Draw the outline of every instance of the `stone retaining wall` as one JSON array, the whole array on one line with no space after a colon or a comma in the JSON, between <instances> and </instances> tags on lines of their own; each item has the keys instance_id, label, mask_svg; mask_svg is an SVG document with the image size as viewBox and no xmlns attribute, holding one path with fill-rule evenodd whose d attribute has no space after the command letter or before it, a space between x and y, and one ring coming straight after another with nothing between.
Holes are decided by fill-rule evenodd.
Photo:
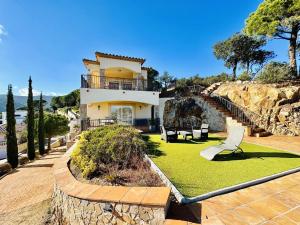
<instances>
[{"instance_id":1,"label":"stone retaining wall","mask_svg":"<svg viewBox=\"0 0 300 225\"><path fill-rule=\"evenodd\" d=\"M53 215L51 221L54 224L69 224L73 225L82 224L139 224L148 224L159 225L164 223L166 214L169 204L170 187L134 187L112 186L104 186L82 183L75 179L69 170L68 165L70 154L77 144L74 144L70 149L54 166L55 185L54 189L52 205Z\"/></svg>"},{"instance_id":2,"label":"stone retaining wall","mask_svg":"<svg viewBox=\"0 0 300 225\"><path fill-rule=\"evenodd\" d=\"M56 224L70 224L74 225L79 224L138 224L151 224L156 225L163 224L165 219L165 212L164 208L160 207L147 207L139 205L108 202L99 202L82 199L69 196L63 192L56 186L54 189L53 200L53 205L54 215L53 219Z\"/></svg>"}]
</instances>

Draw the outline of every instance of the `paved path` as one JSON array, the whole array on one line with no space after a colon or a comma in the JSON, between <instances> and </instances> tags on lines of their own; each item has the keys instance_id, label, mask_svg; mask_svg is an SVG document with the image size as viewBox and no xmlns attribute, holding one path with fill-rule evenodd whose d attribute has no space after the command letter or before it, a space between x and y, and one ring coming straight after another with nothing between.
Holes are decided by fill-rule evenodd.
<instances>
[{"instance_id":1,"label":"paved path","mask_svg":"<svg viewBox=\"0 0 300 225\"><path fill-rule=\"evenodd\" d=\"M0 224L5 224L6 216L14 215L14 212L21 211L26 211L26 207L31 207L36 204L43 204L51 198L53 188L54 180L52 168L56 160L61 157L64 152L60 149L52 152L48 155L31 163L25 165L20 167L14 172L6 176L0 180ZM28 217L33 216L29 214L31 213L26 213Z\"/></svg>"},{"instance_id":2,"label":"paved path","mask_svg":"<svg viewBox=\"0 0 300 225\"><path fill-rule=\"evenodd\" d=\"M244 141L249 142L255 144L273 147L273 148L285 150L292 152L294 152L300 154L300 136L273 136L272 134L272 136L256 138L257 137L246 137L245 136Z\"/></svg>"},{"instance_id":3,"label":"paved path","mask_svg":"<svg viewBox=\"0 0 300 225\"><path fill-rule=\"evenodd\" d=\"M300 136L280 136L270 135L272 136L264 137L260 137L260 138L249 136L251 137L244 137L243 141L254 144L266 146L278 149L296 153L300 154ZM227 133L223 132L217 132L219 133L215 133L215 135L222 137L227 137Z\"/></svg>"}]
</instances>

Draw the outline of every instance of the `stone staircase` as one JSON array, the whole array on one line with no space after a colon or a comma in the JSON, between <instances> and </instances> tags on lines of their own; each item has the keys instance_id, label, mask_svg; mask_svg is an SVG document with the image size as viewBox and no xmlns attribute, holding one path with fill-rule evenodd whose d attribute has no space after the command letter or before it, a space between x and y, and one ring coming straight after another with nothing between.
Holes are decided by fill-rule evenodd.
<instances>
[{"instance_id":1,"label":"stone staircase","mask_svg":"<svg viewBox=\"0 0 300 225\"><path fill-rule=\"evenodd\" d=\"M231 125L243 126L245 129L245 136L248 136L263 137L271 135L271 133L264 130L264 129L257 126L250 121L246 121L244 114L239 117L230 111L222 104L209 95L207 95L202 92L197 96L199 97L206 101L210 106L214 108L218 111L223 114L226 119L226 124L230 126ZM214 90L220 85L216 85L212 90L214 89Z\"/></svg>"}]
</instances>

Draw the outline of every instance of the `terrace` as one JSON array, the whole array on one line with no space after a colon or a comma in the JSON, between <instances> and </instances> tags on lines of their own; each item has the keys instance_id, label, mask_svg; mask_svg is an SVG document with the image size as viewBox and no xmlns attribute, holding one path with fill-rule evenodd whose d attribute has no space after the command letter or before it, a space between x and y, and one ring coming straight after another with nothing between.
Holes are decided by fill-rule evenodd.
<instances>
[{"instance_id":1,"label":"terrace","mask_svg":"<svg viewBox=\"0 0 300 225\"><path fill-rule=\"evenodd\" d=\"M135 78L111 77L106 76L86 75L81 75L81 88L103 89L120 90L130 90L143 91L147 91L147 80L145 79Z\"/></svg>"}]
</instances>

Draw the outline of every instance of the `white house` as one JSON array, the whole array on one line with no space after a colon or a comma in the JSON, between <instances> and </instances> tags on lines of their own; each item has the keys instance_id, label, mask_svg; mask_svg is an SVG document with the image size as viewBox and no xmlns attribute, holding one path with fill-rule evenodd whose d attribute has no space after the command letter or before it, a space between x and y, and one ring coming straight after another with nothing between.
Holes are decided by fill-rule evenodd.
<instances>
[{"instance_id":1,"label":"white house","mask_svg":"<svg viewBox=\"0 0 300 225\"><path fill-rule=\"evenodd\" d=\"M86 74L81 76L80 103L80 112L82 129L98 126L105 123L116 122L122 124L127 124L136 126L142 129L147 129L150 119L154 119L158 113L156 110L159 103L159 92L148 90L147 85L147 72L148 68L142 66L146 59L132 57L108 54L107 53L95 52L96 60L83 59L83 63L87 70Z\"/></svg>"},{"instance_id":2,"label":"white house","mask_svg":"<svg viewBox=\"0 0 300 225\"><path fill-rule=\"evenodd\" d=\"M16 124L22 124L25 120L27 115L27 111L25 110L16 110L15 113ZM7 117L6 112L2 112L2 124L6 124L7 122Z\"/></svg>"}]
</instances>

